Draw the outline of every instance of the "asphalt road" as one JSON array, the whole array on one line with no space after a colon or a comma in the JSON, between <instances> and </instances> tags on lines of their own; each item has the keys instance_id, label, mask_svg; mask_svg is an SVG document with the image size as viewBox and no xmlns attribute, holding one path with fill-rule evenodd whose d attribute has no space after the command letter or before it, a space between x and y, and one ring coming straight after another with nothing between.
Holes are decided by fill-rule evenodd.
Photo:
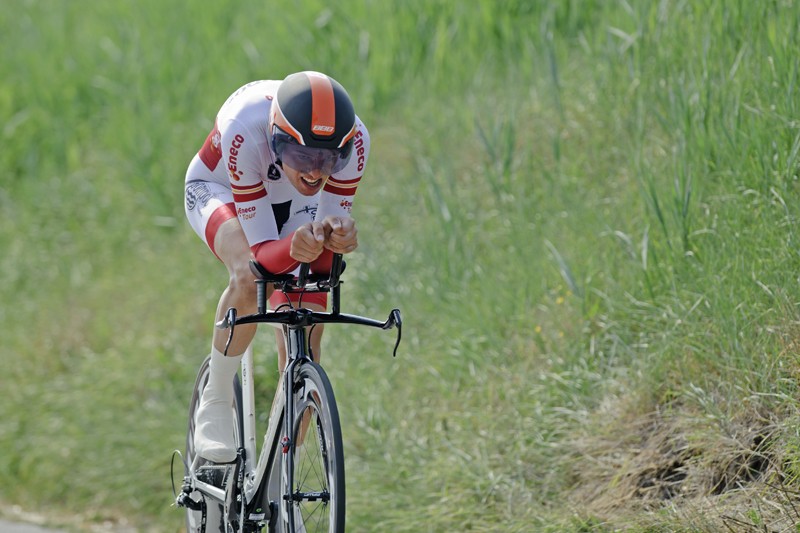
<instances>
[{"instance_id":1,"label":"asphalt road","mask_svg":"<svg viewBox=\"0 0 800 533\"><path fill-rule=\"evenodd\" d=\"M0 520L0 533L64 533L64 530L49 529L34 525L11 522L4 520Z\"/></svg>"}]
</instances>

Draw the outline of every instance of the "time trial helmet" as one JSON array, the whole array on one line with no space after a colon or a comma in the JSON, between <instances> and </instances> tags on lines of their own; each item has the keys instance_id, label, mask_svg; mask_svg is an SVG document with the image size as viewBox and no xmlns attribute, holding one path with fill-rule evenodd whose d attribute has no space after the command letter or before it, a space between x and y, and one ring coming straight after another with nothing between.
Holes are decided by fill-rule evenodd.
<instances>
[{"instance_id":1,"label":"time trial helmet","mask_svg":"<svg viewBox=\"0 0 800 533\"><path fill-rule=\"evenodd\" d=\"M328 175L342 170L350 159L356 130L354 107L347 92L337 81L322 73L311 71L305 71L288 75L282 82L272 103L269 128L272 138L272 148L279 159L291 167L304 172L319 170Z\"/></svg>"}]
</instances>

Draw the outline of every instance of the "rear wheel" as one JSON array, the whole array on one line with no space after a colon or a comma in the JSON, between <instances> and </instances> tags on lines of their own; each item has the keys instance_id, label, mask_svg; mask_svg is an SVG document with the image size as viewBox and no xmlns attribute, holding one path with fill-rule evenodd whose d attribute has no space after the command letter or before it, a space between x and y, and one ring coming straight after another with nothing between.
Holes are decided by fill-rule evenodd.
<instances>
[{"instance_id":1,"label":"rear wheel","mask_svg":"<svg viewBox=\"0 0 800 533\"><path fill-rule=\"evenodd\" d=\"M292 475L291 487L284 484L290 497L283 503L285 513L281 512L286 532L305 533L343 533L345 525L345 477L342 439L339 416L330 382L323 369L315 363L307 363L300 366L293 396L295 408L295 417L291 442L288 453L283 456L287 465L291 465Z\"/></svg>"},{"instance_id":2,"label":"rear wheel","mask_svg":"<svg viewBox=\"0 0 800 533\"><path fill-rule=\"evenodd\" d=\"M217 465L197 457L194 445L194 437L197 411L203 391L208 381L210 356L205 359L200 367L193 390L189 408L188 426L186 442L185 467L185 475L190 475L189 470L196 461L195 470L195 476L205 482L222 488L226 479L227 469L233 467L228 465ZM224 521L224 502L217 501L210 498L205 498L197 490L189 494L192 499L199 502L205 499L206 509L206 532L226 532L226 527ZM234 379L234 401L231 407L234 424L237 448L243 441L242 409L241 386L237 375ZM186 508L186 528L188 533L202 532L202 512Z\"/></svg>"}]
</instances>

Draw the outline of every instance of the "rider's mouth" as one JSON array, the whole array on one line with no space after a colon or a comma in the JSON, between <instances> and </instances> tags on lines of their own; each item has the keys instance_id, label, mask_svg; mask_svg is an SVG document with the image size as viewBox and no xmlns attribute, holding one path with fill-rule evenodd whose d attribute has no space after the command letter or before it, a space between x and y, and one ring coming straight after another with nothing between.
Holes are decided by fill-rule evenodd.
<instances>
[{"instance_id":1,"label":"rider's mouth","mask_svg":"<svg viewBox=\"0 0 800 533\"><path fill-rule=\"evenodd\" d=\"M312 188L316 188L323 182L322 178L319 178L315 180L310 180L306 177L305 176L301 178L302 180L308 187Z\"/></svg>"}]
</instances>

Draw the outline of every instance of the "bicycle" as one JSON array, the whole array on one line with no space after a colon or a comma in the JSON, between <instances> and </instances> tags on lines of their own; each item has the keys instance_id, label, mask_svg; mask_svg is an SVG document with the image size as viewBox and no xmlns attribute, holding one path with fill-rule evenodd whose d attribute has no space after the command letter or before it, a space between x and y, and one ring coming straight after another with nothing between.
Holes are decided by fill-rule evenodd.
<instances>
[{"instance_id":1,"label":"bicycle","mask_svg":"<svg viewBox=\"0 0 800 533\"><path fill-rule=\"evenodd\" d=\"M194 449L195 414L208 377L209 356L202 364L197 376L190 404L185 459L177 450L173 455L173 470L176 454L184 461L184 476L180 492L175 494L175 505L186 509L186 529L193 533L211 531L250 533L268 528L269 533L343 532L345 521L345 476L341 428L332 386L324 370L310 355L307 329L317 324L352 324L398 330L393 355L397 353L401 338L402 322L400 311L394 308L385 322L340 312L340 277L345 265L340 254L335 254L330 276L308 275L308 264L302 265L298 276L270 274L256 261L250 260L257 287L257 310L255 314L239 317L233 307L215 327L229 330L227 350L237 324L269 323L283 329L287 355L286 367L275 394L261 451L256 461L255 408L252 347L247 348L241 362L241 375L234 378L234 401L232 407L237 452L235 462L222 464L211 463L198 456ZM318 312L302 307L302 293L298 305L285 304L275 310L267 311L266 298L268 283L285 293L330 292L331 312Z\"/></svg>"}]
</instances>

